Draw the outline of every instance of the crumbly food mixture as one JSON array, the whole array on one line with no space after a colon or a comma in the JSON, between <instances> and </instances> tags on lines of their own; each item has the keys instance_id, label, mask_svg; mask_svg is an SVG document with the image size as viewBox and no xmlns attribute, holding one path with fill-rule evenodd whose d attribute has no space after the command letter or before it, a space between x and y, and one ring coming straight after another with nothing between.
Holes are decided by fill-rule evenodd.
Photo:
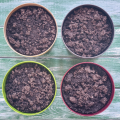
<instances>
[{"instance_id":1,"label":"crumbly food mixture","mask_svg":"<svg viewBox=\"0 0 120 120\"><path fill-rule=\"evenodd\" d=\"M13 13L11 17L10 17L7 25L6 32L7 38L10 44L14 50L21 54L31 56L31 55L35 55L40 54L46 51L53 43L55 39L56 35L56 26L55 22L53 18L44 8L32 6L30 6L28 7L20 8L20 9Z\"/></svg>"},{"instance_id":2,"label":"crumbly food mixture","mask_svg":"<svg viewBox=\"0 0 120 120\"><path fill-rule=\"evenodd\" d=\"M37 64L30 63L26 63L21 65L16 67L16 68L12 70L7 79L5 88L7 97L8 100L11 105L18 110L25 113L34 113L39 112L46 108L51 102L53 99L55 92L55 84L52 76L46 69L41 66Z\"/></svg>"},{"instance_id":3,"label":"crumbly food mixture","mask_svg":"<svg viewBox=\"0 0 120 120\"><path fill-rule=\"evenodd\" d=\"M105 71L100 68L100 67L93 65L86 64L84 65L80 65L73 68L67 73L63 81L62 86L62 93L65 103L74 111L78 113L86 114L95 113L104 107L109 100L109 99L111 95L111 91L112 87L111 86L111 82L108 76L105 72Z\"/></svg>"},{"instance_id":4,"label":"crumbly food mixture","mask_svg":"<svg viewBox=\"0 0 120 120\"><path fill-rule=\"evenodd\" d=\"M81 7L77 9L76 9L68 14L63 24L62 31L64 41L67 47L74 53L80 56L85 57L92 57L96 56L100 54L106 50L110 44L112 40L112 28L108 16L107 16L102 12L97 9L90 7Z\"/></svg>"}]
</instances>

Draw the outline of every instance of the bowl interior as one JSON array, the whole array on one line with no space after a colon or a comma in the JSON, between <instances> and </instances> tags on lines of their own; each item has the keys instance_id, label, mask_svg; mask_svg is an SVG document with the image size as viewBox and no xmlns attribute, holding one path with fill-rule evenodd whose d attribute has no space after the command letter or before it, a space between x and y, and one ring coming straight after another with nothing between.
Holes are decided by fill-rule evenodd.
<instances>
[{"instance_id":1,"label":"bowl interior","mask_svg":"<svg viewBox=\"0 0 120 120\"><path fill-rule=\"evenodd\" d=\"M7 43L12 50L18 54L26 57L35 57L40 56L46 53L51 49L55 42L57 37L57 23L54 17L50 11L48 9L41 5L34 3L25 3L27 4L23 4L18 6L11 11L8 15L5 21L4 26L4 36ZM39 54L35 55L25 55L18 52L11 46L7 38L6 30L7 26L7 24L12 14L19 9L24 7L28 7L26 6L33 6L40 7L44 9L51 15L54 20L56 29L56 33L54 41L50 47L45 51Z\"/></svg>"},{"instance_id":2,"label":"bowl interior","mask_svg":"<svg viewBox=\"0 0 120 120\"><path fill-rule=\"evenodd\" d=\"M7 104L11 109L20 114L25 115L29 115L27 116L31 115L35 115L41 113L47 109L49 106L50 108L50 106L54 100L56 95L57 87L56 81L54 76L50 70L44 65L40 63L32 61L23 61L25 62L21 62L15 65L10 69L9 70L6 74L3 81L2 86L2 90L3 96ZM25 63L34 63L39 65L47 69L48 71L52 76L54 81L55 87L55 91L54 96L51 102L46 108L39 112L33 113L26 113L19 111L12 106L7 99L6 93L5 90L6 81L8 76L13 69L18 66L22 64L24 64Z\"/></svg>"},{"instance_id":3,"label":"bowl interior","mask_svg":"<svg viewBox=\"0 0 120 120\"><path fill-rule=\"evenodd\" d=\"M73 112L79 115L84 116L93 116L98 114L102 112L106 109L107 109L109 105L110 105L112 101L114 96L115 88L112 76L110 74L105 68L95 63L89 62L81 62L83 63L79 63L73 66L67 71L63 77L62 81L61 82L61 89L60 87L62 99L65 104L68 108L69 109ZM102 108L96 112L95 113L85 114L79 113L72 110L67 104L64 99L62 91L62 87L64 79L68 72L75 67L81 65L82 65L85 64L93 65L97 66L101 68L105 71L109 78L111 83L111 89L112 87L111 94L111 95L106 105Z\"/></svg>"},{"instance_id":4,"label":"bowl interior","mask_svg":"<svg viewBox=\"0 0 120 120\"><path fill-rule=\"evenodd\" d=\"M112 20L108 13L103 9L97 6L89 4L84 4L86 5L81 5L72 9L66 16L63 21L62 26L61 33L62 39L66 47L69 51L70 52L74 55L78 57L85 58L94 58L100 56L102 54L108 49L112 42L114 37L114 25ZM107 48L101 53L92 57L87 57L81 56L70 50L70 48L66 45L65 40L63 36L63 30L65 22L65 21L69 15L73 13L74 11L79 9L80 8L82 7L93 8L94 8L99 11L101 12L106 16L107 16L109 22L111 26L112 32L111 38L109 46L107 46Z\"/></svg>"}]
</instances>

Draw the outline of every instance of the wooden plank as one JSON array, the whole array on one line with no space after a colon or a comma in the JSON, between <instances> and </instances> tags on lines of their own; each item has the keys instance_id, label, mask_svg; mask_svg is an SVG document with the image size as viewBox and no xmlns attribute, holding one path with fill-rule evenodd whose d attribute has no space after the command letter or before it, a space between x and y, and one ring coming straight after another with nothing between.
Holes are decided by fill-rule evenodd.
<instances>
[{"instance_id":1,"label":"wooden plank","mask_svg":"<svg viewBox=\"0 0 120 120\"><path fill-rule=\"evenodd\" d=\"M65 105L62 100L60 93L60 88L59 90L58 88L56 97L55 99L51 106L45 111L43 113L33 116L24 116L14 112L14 111L9 108L5 102L3 97L2 95L2 91L0 90L0 119L7 119L12 120L16 119L19 120L25 120L23 119L31 120L36 119L34 120L41 119L59 119L66 120L71 119L69 120L78 119L114 119L112 118L116 119L120 119L120 106L119 108L120 101L119 103L120 99L120 89L116 89L115 91L115 95L113 100L109 107L103 112L98 115L90 117L85 117L77 115L69 110Z\"/></svg>"},{"instance_id":2,"label":"wooden plank","mask_svg":"<svg viewBox=\"0 0 120 120\"><path fill-rule=\"evenodd\" d=\"M61 35L61 29L62 28L58 27L58 33L56 41L54 45L51 50L44 55L40 56L43 57L54 57L52 56L56 57L54 56L59 57L76 57L70 53L66 48L62 40ZM100 56L120 56L120 39L119 41L120 37L120 27L115 27L115 36L113 41L109 49L102 55ZM0 28L0 57L22 57L16 53L11 49L10 48L7 44L5 40L3 32L3 28Z\"/></svg>"},{"instance_id":3,"label":"wooden plank","mask_svg":"<svg viewBox=\"0 0 120 120\"><path fill-rule=\"evenodd\" d=\"M119 21L120 19L120 11L119 13L120 4L119 0L102 0L98 1L94 0L90 1L84 0L65 0L67 1L63 0L58 1L60 0L1 0L0 3L0 26L3 26L5 20L10 11L16 7L16 6L26 3L36 3L40 4L44 6L51 11L53 15L54 15L59 26L61 26L63 20L66 15L69 11L75 7L79 6L80 5L87 4L91 4L96 5L102 8L108 12L108 13L111 17L115 25L120 25Z\"/></svg>"},{"instance_id":4,"label":"wooden plank","mask_svg":"<svg viewBox=\"0 0 120 120\"><path fill-rule=\"evenodd\" d=\"M41 119L57 119L66 120L71 119L69 120L78 119L120 119L120 79L119 81L120 75L120 21L120 9L119 11L120 5L120 0L99 0L101 1L93 0L92 1L86 0L0 0L0 120L7 119L13 120L16 119L21 120L28 119L26 120ZM47 66L53 73L56 79L58 89L57 90L57 95L54 102L53 103L47 110L42 113L35 116L26 116L20 115L16 113L8 107L4 100L1 89L2 87L2 82L5 75L10 68L14 65L20 62L24 61L28 61L28 60L40 62ZM109 107L105 111L98 115L91 117L84 117L77 115L73 113L66 107L61 98L60 91L60 86L62 78L66 71L71 67L76 64L81 62L94 62L101 65L107 69L109 71L113 78L115 85L116 90L115 91L115 95L113 101ZM58 26L58 34L57 39L54 45L50 51L44 55L34 58L25 58L17 54L11 50L5 41L3 33L3 28L4 22L9 12L15 7L24 3L31 3L36 3L40 4L44 6L51 11L55 18L57 22ZM75 7L84 4L93 4L99 6L108 12L112 19L114 23L115 27L115 36L112 44L108 50L102 55L98 58L92 59L84 59L78 58L71 54L66 48L62 40L61 35L61 26L64 18L69 11Z\"/></svg>"},{"instance_id":5,"label":"wooden plank","mask_svg":"<svg viewBox=\"0 0 120 120\"><path fill-rule=\"evenodd\" d=\"M36 61L42 63L48 67L53 73L56 79L58 89L59 88L60 88L61 81L63 77L63 76L68 69L74 65L81 62L93 62L101 65L107 69L109 71L113 78L114 79L115 87L120 88L120 79L119 81L120 77L120 57L114 58L110 57L108 58L104 58L88 59L81 59L73 58L75 59L67 58L39 58L35 59L34 57L34 59L24 58L11 58L13 59L7 58L0 58L0 89L2 86L2 82L5 75L10 68L14 65L18 63L23 61L27 61L31 60L32 61Z\"/></svg>"}]
</instances>

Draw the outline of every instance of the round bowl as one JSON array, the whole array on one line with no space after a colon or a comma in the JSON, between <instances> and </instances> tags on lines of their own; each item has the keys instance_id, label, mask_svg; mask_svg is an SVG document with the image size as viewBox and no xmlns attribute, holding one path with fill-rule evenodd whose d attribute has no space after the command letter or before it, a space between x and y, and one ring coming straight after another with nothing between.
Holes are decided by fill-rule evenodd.
<instances>
[{"instance_id":1,"label":"round bowl","mask_svg":"<svg viewBox=\"0 0 120 120\"><path fill-rule=\"evenodd\" d=\"M114 36L114 25L111 18L107 12L101 8L97 6L89 4L83 4L85 5L81 5L74 8L66 15L63 21L62 26L61 33L62 39L68 51L74 55L81 58L94 58L99 56L105 52L110 46L113 40ZM76 36L74 37L74 35L74 34L73 35L70 33L74 33L75 33L75 30L73 29L72 31L70 27L71 27L73 23L70 24L71 25L69 28L68 24L69 25L70 21L72 21L73 22L71 19L71 16L75 16L77 14L74 12L81 8L86 8L84 7L88 8L92 8L99 11L100 12L107 17L107 22L108 20L109 25L111 25L111 36L109 44L104 50L96 55L92 56L87 55L89 56L79 55L83 53L84 52L79 51L77 51L81 53L80 54L76 53L75 49L78 44L77 41L72 49L71 48L69 44L69 46L65 43L69 41L75 42L73 41L80 40L78 41L82 40L82 42L82 43L85 42L87 42L83 44L86 44L88 42L84 41L83 40L86 37L84 37L81 39L82 38L77 38ZM89 51L92 52L93 50L94 49L87 47L87 49L89 48ZM64 29L68 30L69 33L68 32L66 36L66 33L64 31ZM88 33L87 32L86 34L84 28L82 32L84 32L86 35L87 37ZM72 27L76 28L75 29L78 28L79 25L77 25ZM76 20L77 22L74 21L75 24L76 23L81 24L81 23ZM83 29L83 26L81 25L80 28L79 33L82 27ZM80 32L79 34L78 32L77 34L81 36ZM66 37L65 39L64 35L65 33ZM88 39L90 40L94 39L92 38ZM81 17L80 15L78 19ZM81 48L81 46L78 47ZM86 54L85 51L84 53ZM69 17L69 21L68 19ZM66 28L65 26L66 24ZM94 32L93 34L95 34ZM71 36L72 36L73 36L72 38ZM103 46L102 44L101 46ZM76 18L77 20L77 17ZM69 38L68 36L69 35ZM84 48L83 49L84 51ZM73 49L75 50L72 50Z\"/></svg>"},{"instance_id":2,"label":"round bowl","mask_svg":"<svg viewBox=\"0 0 120 120\"><path fill-rule=\"evenodd\" d=\"M61 82L61 88L60 86L61 96L64 103L70 111L74 112L76 114L83 116L93 116L99 114L104 111L104 110L108 108L108 107L111 103L114 97L115 89L114 82L112 76L110 74L105 68L98 64L90 62L81 62L83 63L79 63L73 66L67 71L63 77L62 81ZM84 64L92 65L96 66L100 68L106 73L110 80L111 84L111 90L112 88L111 93L111 94L109 99L107 103L106 102L105 106L98 110L97 112L93 113L86 114L85 112L85 114L77 112L71 109L65 101L64 97L63 96L62 87L63 89L63 83L64 79L68 73L70 71L76 67L77 66L82 65L86 65Z\"/></svg>"},{"instance_id":3,"label":"round bowl","mask_svg":"<svg viewBox=\"0 0 120 120\"><path fill-rule=\"evenodd\" d=\"M7 43L12 50L18 54L26 57L35 57L40 56L46 53L51 49L54 44L56 40L57 34L57 24L55 19L51 12L46 8L44 6L34 3L25 3L27 4L23 4L16 7L9 13L5 21L4 26L4 36ZM56 32L54 42L49 46L51 47L47 47L49 48L43 52L39 54L33 55L27 55L20 53L13 48L9 42L7 37L6 30L8 22L12 14L14 13L21 8L25 7L29 7L27 6L32 6L39 7L43 8L46 12L47 10L48 15L49 13L50 15L53 19L55 23Z\"/></svg>"},{"instance_id":4,"label":"round bowl","mask_svg":"<svg viewBox=\"0 0 120 120\"><path fill-rule=\"evenodd\" d=\"M38 114L44 112L47 108L51 107L50 106L53 102L55 98L57 89L57 86L55 78L51 71L44 65L38 62L32 61L23 61L25 62L21 62L15 65L11 68L9 70L6 74L3 81L2 86L2 90L3 96L5 100L5 101L10 108L16 112L20 114L29 116ZM7 78L11 72L14 68L20 65L21 65L26 63L34 63L39 65L43 67L50 73L53 78L55 86L55 91L54 96L52 100L48 106L46 108L39 112L33 113L25 113L18 110L11 105L7 99L5 88Z\"/></svg>"}]
</instances>

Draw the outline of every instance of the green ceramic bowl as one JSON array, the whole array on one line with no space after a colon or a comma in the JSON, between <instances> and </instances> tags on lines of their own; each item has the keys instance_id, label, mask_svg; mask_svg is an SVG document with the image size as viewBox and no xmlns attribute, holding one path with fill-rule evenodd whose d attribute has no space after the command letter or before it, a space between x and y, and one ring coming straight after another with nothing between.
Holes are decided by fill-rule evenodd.
<instances>
[{"instance_id":1,"label":"green ceramic bowl","mask_svg":"<svg viewBox=\"0 0 120 120\"><path fill-rule=\"evenodd\" d=\"M21 62L13 66L6 74L3 81L2 86L2 90L3 96L7 104L11 109L20 114L29 116L34 115L41 113L47 109L49 106L50 108L50 106L54 100L56 95L57 87L56 81L54 76L50 70L44 65L38 62L32 61L23 61L25 62ZM48 106L48 107L39 112L33 113L26 113L19 111L11 105L7 99L5 89L6 81L8 76L13 69L18 66L22 64L24 64L25 63L34 63L39 65L47 69L52 76L54 80L55 86L55 93L53 99L49 105Z\"/></svg>"}]
</instances>

